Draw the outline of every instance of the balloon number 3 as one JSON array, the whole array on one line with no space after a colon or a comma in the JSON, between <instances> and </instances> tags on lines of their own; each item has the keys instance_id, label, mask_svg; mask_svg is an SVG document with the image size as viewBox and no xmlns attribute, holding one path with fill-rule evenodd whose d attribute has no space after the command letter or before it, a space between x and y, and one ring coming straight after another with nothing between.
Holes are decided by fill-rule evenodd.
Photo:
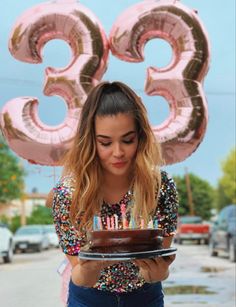
<instances>
[{"instance_id":1,"label":"balloon number 3","mask_svg":"<svg viewBox=\"0 0 236 307\"><path fill-rule=\"evenodd\" d=\"M155 38L163 38L172 45L173 55L171 63L166 67L160 69L149 67L147 71L147 76L145 90L148 95L159 95L164 97L168 101L170 108L170 116L160 125L153 128L155 134L161 143L165 161L166 164L172 164L183 160L187 157L197 148L203 137L207 126L207 105L201 83L208 69L209 61L209 49L207 36L195 12L182 5L177 1L169 0L153 0L141 2L135 5L124 12L114 24L110 37L112 53L121 59L132 62L139 62L144 60L144 56L143 52L145 43L149 40Z\"/></svg>"},{"instance_id":2,"label":"balloon number 3","mask_svg":"<svg viewBox=\"0 0 236 307\"><path fill-rule=\"evenodd\" d=\"M44 165L60 165L60 159L70 146L75 134L75 128L78 124L80 109L84 102L90 89L99 82L106 70L109 49L107 39L103 29L98 20L88 9L75 1L58 0L58 2L44 3L32 8L19 18L12 32L9 42L9 48L13 56L22 61L39 64L42 60L41 53L44 44L48 41L55 38L64 39L71 47L73 54L71 63L63 69L47 68L44 91L45 95L59 95L66 101L68 108L68 113L63 123L56 127L45 126L39 119L37 115L37 99L30 97L15 98L7 103L2 109L0 122L2 131L10 146L17 154L31 162ZM160 69L153 67L148 67L145 90L148 95L161 95L168 101L170 108L170 116L160 125L153 128L154 133L161 144L166 165L182 161L194 152L204 137L207 124L207 104L202 85L203 80L208 70L209 62L209 44L206 32L196 13L175 0L146 0L129 8L119 16L112 28L109 39L109 45L113 55L125 61L134 62L144 61L144 47L147 41L154 38L163 38L172 45L173 55L171 63L166 67Z\"/></svg>"},{"instance_id":3,"label":"balloon number 3","mask_svg":"<svg viewBox=\"0 0 236 307\"><path fill-rule=\"evenodd\" d=\"M43 3L32 8L27 11L19 18L14 27L9 42L9 48L12 55L18 60L31 63L41 63L42 59L41 52L44 45L51 39L62 39L69 43L72 51L72 59L68 66L61 69L47 68L45 72L46 76L44 89L44 93L49 96L53 95L57 95L63 98L67 105L68 111L65 119L63 123L56 127L51 127L43 124L37 116L37 108L38 102L36 98L28 97L22 97L16 98L8 102L3 108L1 116L1 122L2 130L7 140L9 145L16 153L30 162L43 165L58 165L61 157L69 147L74 137L79 118L80 109L89 91L102 77L106 69L108 54L108 42L105 33L96 16L85 7L78 3L73 1L64 0L62 1L47 3Z\"/></svg>"}]
</instances>

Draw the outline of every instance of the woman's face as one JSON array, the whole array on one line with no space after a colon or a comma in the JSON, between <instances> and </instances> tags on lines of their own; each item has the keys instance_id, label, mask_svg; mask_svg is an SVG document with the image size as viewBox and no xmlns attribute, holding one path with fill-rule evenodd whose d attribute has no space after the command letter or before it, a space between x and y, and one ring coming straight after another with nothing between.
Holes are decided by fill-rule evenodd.
<instances>
[{"instance_id":1,"label":"woman's face","mask_svg":"<svg viewBox=\"0 0 236 307\"><path fill-rule=\"evenodd\" d=\"M116 176L130 175L129 174L132 168L134 159L136 154L138 143L138 137L135 124L135 121L132 115L119 113L117 115L109 116L97 116L95 120L95 132L97 151L98 156L102 167L105 173Z\"/></svg>"}]
</instances>

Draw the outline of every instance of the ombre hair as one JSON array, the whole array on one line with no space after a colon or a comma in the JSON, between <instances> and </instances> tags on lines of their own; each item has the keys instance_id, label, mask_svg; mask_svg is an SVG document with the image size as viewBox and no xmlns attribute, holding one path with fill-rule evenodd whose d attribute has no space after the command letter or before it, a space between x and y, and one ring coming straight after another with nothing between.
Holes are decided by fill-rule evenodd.
<instances>
[{"instance_id":1,"label":"ombre hair","mask_svg":"<svg viewBox=\"0 0 236 307\"><path fill-rule=\"evenodd\" d=\"M132 214L137 221L140 217L147 223L150 216L155 211L157 204L157 196L159 192L161 179L159 167L163 162L162 160L160 146L156 140L148 120L147 112L140 98L126 85L120 82L101 82L91 90L82 108L78 129L72 146L68 152L64 160L64 174L72 174L75 181L74 189L70 211L72 222L79 230L91 227L93 216L99 214L103 198L100 189L102 185L102 168L98 157L96 148L95 121L96 116L113 116L119 114L129 114L133 116L137 130L138 142L137 152L134 160L132 184L133 186L133 203Z\"/></svg>"}]
</instances>

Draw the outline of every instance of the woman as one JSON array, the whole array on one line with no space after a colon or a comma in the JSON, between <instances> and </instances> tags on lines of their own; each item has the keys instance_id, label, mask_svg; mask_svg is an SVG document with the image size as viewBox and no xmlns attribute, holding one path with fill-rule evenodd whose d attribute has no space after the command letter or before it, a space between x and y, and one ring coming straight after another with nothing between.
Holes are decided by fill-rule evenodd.
<instances>
[{"instance_id":1,"label":"woman","mask_svg":"<svg viewBox=\"0 0 236 307\"><path fill-rule=\"evenodd\" d=\"M80 247L86 243L86 233L92 229L93 216L100 216L103 228L106 229L107 216L118 215L119 227L122 228L121 213L121 204L125 204L128 220L131 215L136 222L141 216L146 225L151 217L158 219L159 227L163 228L165 234L163 242L164 249L170 247L176 225L178 201L174 181L164 172L157 167L163 163L161 156L160 147L155 138L147 118L147 112L139 97L127 86L120 82L102 82L91 90L81 112L80 122L74 142L64 161L63 177L54 189L53 213L56 230L60 240L60 245L72 266L71 278L69 286L68 307L87 306L127 306L164 307L161 281L168 277L168 268L175 256L120 262L85 260L79 259L78 254Z\"/></svg>"}]
</instances>

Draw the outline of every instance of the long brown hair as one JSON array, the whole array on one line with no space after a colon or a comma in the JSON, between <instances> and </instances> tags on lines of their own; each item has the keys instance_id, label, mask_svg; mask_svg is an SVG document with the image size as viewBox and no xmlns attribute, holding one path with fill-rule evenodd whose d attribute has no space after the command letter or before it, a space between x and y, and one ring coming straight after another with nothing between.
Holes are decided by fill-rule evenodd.
<instances>
[{"instance_id":1,"label":"long brown hair","mask_svg":"<svg viewBox=\"0 0 236 307\"><path fill-rule=\"evenodd\" d=\"M157 204L156 199L156 195L160 186L160 173L159 166L162 162L160 147L153 133L147 117L147 112L140 98L126 85L120 82L102 82L91 90L82 109L77 133L72 146L64 160L64 173L72 174L75 180L75 183L70 214L73 224L76 225L79 218L81 222L76 226L80 229L91 226L93 216L98 214L100 210L102 199L100 188L102 184L102 171L96 151L95 126L95 116L101 116L116 115L119 113L130 114L134 117L137 129L138 137L138 145L136 157L134 162L133 195L134 200L133 213L136 220L141 216L146 222L155 209Z\"/></svg>"}]
</instances>

